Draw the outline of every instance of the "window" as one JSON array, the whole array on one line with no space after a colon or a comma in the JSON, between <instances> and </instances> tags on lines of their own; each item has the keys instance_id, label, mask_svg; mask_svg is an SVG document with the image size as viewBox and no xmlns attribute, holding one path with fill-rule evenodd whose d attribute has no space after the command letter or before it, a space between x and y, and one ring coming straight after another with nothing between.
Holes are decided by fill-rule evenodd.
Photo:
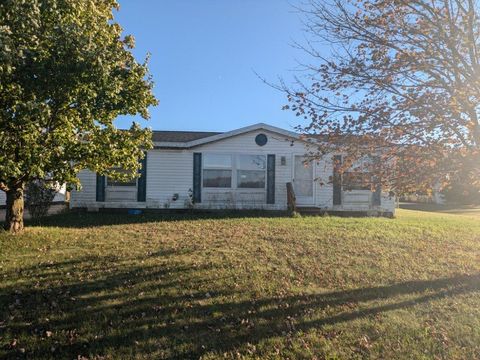
<instances>
[{"instance_id":1,"label":"window","mask_svg":"<svg viewBox=\"0 0 480 360\"><path fill-rule=\"evenodd\" d=\"M137 178L134 178L126 181L122 181L113 179L107 177L107 186L112 187L136 187L137 185ZM115 169L116 172L121 174L125 174L130 173L129 171L121 169Z\"/></svg>"},{"instance_id":2,"label":"window","mask_svg":"<svg viewBox=\"0 0 480 360\"><path fill-rule=\"evenodd\" d=\"M265 188L266 180L266 157L263 155L238 155L237 172L237 188Z\"/></svg>"},{"instance_id":3,"label":"window","mask_svg":"<svg viewBox=\"0 0 480 360\"><path fill-rule=\"evenodd\" d=\"M232 155L216 154L205 154L204 158L203 171L203 187L210 188L231 188L232 184Z\"/></svg>"},{"instance_id":4,"label":"window","mask_svg":"<svg viewBox=\"0 0 480 360\"><path fill-rule=\"evenodd\" d=\"M267 144L268 140L267 136L264 134L258 134L255 139L256 144L259 146L263 146Z\"/></svg>"},{"instance_id":5,"label":"window","mask_svg":"<svg viewBox=\"0 0 480 360\"><path fill-rule=\"evenodd\" d=\"M231 174L232 174L231 170L222 170L208 169L204 169L203 176L203 186L213 188L231 188Z\"/></svg>"},{"instance_id":6,"label":"window","mask_svg":"<svg viewBox=\"0 0 480 360\"><path fill-rule=\"evenodd\" d=\"M371 190L372 182L372 178L371 173L367 172L355 172L345 172L343 175L343 187L345 191L358 190Z\"/></svg>"},{"instance_id":7,"label":"window","mask_svg":"<svg viewBox=\"0 0 480 360\"><path fill-rule=\"evenodd\" d=\"M266 155L240 155L236 156L221 154L204 154L203 167L203 188L231 188L236 186L236 188L260 189L264 189L266 185Z\"/></svg>"},{"instance_id":8,"label":"window","mask_svg":"<svg viewBox=\"0 0 480 360\"><path fill-rule=\"evenodd\" d=\"M232 156L230 155L218 154L206 154L204 158L204 168L227 168L231 169L232 165Z\"/></svg>"}]
</instances>

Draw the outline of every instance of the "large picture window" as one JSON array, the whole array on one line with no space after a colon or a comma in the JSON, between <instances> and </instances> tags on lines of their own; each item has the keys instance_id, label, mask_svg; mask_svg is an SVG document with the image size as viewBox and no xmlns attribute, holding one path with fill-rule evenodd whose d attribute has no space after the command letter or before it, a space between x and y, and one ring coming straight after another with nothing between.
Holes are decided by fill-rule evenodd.
<instances>
[{"instance_id":1,"label":"large picture window","mask_svg":"<svg viewBox=\"0 0 480 360\"><path fill-rule=\"evenodd\" d=\"M266 156L262 155L239 155L237 162L237 188L252 188L256 189L261 188L265 188L266 180Z\"/></svg>"},{"instance_id":2,"label":"large picture window","mask_svg":"<svg viewBox=\"0 0 480 360\"><path fill-rule=\"evenodd\" d=\"M266 155L238 155L216 154L204 154L203 167L203 188L231 188L254 189L264 189L266 185Z\"/></svg>"},{"instance_id":3,"label":"large picture window","mask_svg":"<svg viewBox=\"0 0 480 360\"><path fill-rule=\"evenodd\" d=\"M232 155L216 154L205 154L204 158L203 171L203 187L210 188L232 188Z\"/></svg>"},{"instance_id":4,"label":"large picture window","mask_svg":"<svg viewBox=\"0 0 480 360\"><path fill-rule=\"evenodd\" d=\"M135 178L125 181L116 180L111 178L107 177L107 186L110 187L136 187L137 185L137 178ZM129 173L129 171L122 169L117 169L114 171L121 174L125 174Z\"/></svg>"}]
</instances>

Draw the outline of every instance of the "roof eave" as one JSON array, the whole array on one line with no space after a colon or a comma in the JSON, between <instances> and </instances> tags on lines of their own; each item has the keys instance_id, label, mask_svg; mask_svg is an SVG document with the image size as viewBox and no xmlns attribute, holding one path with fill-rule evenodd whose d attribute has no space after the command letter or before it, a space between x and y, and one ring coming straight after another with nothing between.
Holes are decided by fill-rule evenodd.
<instances>
[{"instance_id":1,"label":"roof eave","mask_svg":"<svg viewBox=\"0 0 480 360\"><path fill-rule=\"evenodd\" d=\"M256 124L223 133L187 142L154 142L154 148L183 149L187 149L203 145L236 136L254 131L264 130L280 134L293 139L311 144L313 144L318 141L313 138L306 138L299 134L286 130L263 123Z\"/></svg>"},{"instance_id":2,"label":"roof eave","mask_svg":"<svg viewBox=\"0 0 480 360\"><path fill-rule=\"evenodd\" d=\"M239 135L250 132L260 130L265 130L278 133L298 140L302 140L299 134L279 128L266 124L262 123L258 123L253 125L241 128L209 137L189 142L187 144L188 147L193 147L221 140Z\"/></svg>"},{"instance_id":3,"label":"roof eave","mask_svg":"<svg viewBox=\"0 0 480 360\"><path fill-rule=\"evenodd\" d=\"M153 142L154 148L188 148L188 147L186 142Z\"/></svg>"}]
</instances>

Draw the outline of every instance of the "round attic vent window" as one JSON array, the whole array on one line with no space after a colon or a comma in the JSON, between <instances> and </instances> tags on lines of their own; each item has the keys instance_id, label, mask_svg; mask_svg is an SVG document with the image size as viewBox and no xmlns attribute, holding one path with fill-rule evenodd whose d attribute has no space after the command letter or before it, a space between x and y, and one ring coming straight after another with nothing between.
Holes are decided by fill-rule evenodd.
<instances>
[{"instance_id":1,"label":"round attic vent window","mask_svg":"<svg viewBox=\"0 0 480 360\"><path fill-rule=\"evenodd\" d=\"M263 146L267 144L268 140L267 136L264 134L258 134L255 139L256 144L259 146Z\"/></svg>"}]
</instances>

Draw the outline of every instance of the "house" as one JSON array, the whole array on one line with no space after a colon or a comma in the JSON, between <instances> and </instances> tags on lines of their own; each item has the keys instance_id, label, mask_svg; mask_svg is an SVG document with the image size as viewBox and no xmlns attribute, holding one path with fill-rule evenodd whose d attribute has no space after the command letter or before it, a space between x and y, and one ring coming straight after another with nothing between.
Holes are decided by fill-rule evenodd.
<instances>
[{"instance_id":1,"label":"house","mask_svg":"<svg viewBox=\"0 0 480 360\"><path fill-rule=\"evenodd\" d=\"M85 170L79 173L82 189L71 193L70 208L85 208L93 210L104 208L149 209L181 209L193 207L197 209L246 209L287 210L287 183L293 184L297 207L332 212L365 212L370 214L393 215L395 208L395 199L380 190L372 192L371 188L359 183L342 183L334 173L334 158L338 160L342 155L334 154L325 156L320 160L308 161L307 154L311 141L289 131L262 123L223 133L209 132L153 131L154 149L148 151L143 163L140 178L127 182L118 182Z\"/></svg>"}]
</instances>

